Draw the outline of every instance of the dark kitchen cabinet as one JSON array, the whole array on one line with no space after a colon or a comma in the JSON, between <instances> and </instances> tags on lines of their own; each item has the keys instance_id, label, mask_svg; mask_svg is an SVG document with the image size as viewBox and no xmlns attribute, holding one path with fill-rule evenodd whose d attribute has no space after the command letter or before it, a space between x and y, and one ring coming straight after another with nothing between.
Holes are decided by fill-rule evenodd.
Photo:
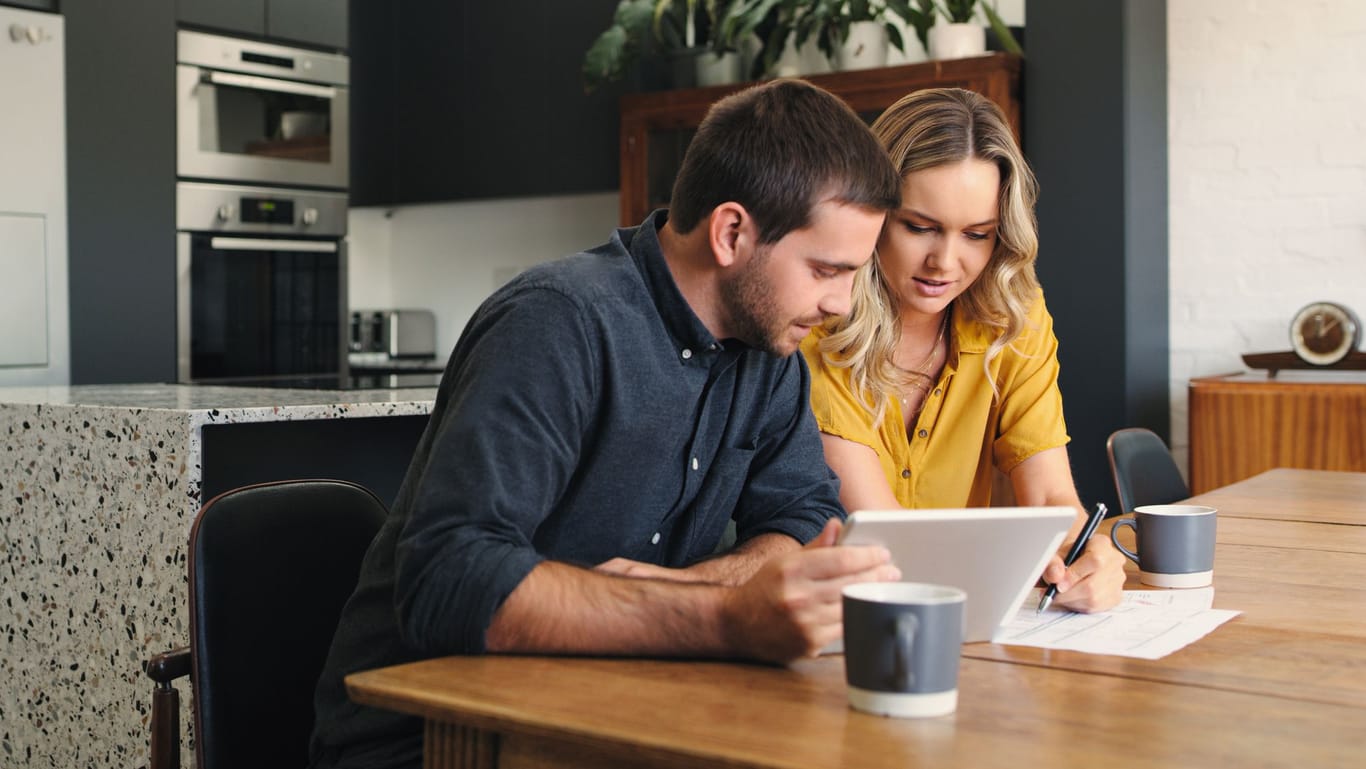
<instances>
[{"instance_id":1,"label":"dark kitchen cabinet","mask_svg":"<svg viewBox=\"0 0 1366 769\"><path fill-rule=\"evenodd\" d=\"M348 49L348 0L267 0L266 34L273 38L308 43L343 50ZM356 0L360 2L374 2L374 0Z\"/></svg>"},{"instance_id":2,"label":"dark kitchen cabinet","mask_svg":"<svg viewBox=\"0 0 1366 769\"><path fill-rule=\"evenodd\" d=\"M334 49L346 49L348 45L347 0L234 0L228 3L221 0L177 0L177 18L182 23L194 26L287 42L296 42Z\"/></svg>"},{"instance_id":3,"label":"dark kitchen cabinet","mask_svg":"<svg viewBox=\"0 0 1366 769\"><path fill-rule=\"evenodd\" d=\"M610 25L618 0L524 0L502 3L452 3L445 0L398 0L386 3L352 2L352 202L356 205L386 205L451 200L615 190L618 184L618 103L623 87L615 86L585 95L580 76L581 58L595 37Z\"/></svg>"},{"instance_id":4,"label":"dark kitchen cabinet","mask_svg":"<svg viewBox=\"0 0 1366 769\"><path fill-rule=\"evenodd\" d=\"M175 118L175 0L141 0L129 4L101 0L61 0L66 36L68 219L68 276L72 384L174 381L176 373L175 234L176 123Z\"/></svg>"},{"instance_id":5,"label":"dark kitchen cabinet","mask_svg":"<svg viewBox=\"0 0 1366 769\"><path fill-rule=\"evenodd\" d=\"M56 11L56 0L0 0L0 5L5 5L38 10L43 11Z\"/></svg>"},{"instance_id":6,"label":"dark kitchen cabinet","mask_svg":"<svg viewBox=\"0 0 1366 769\"><path fill-rule=\"evenodd\" d=\"M180 22L219 30L235 32L257 37L265 36L266 0L235 0L231 2L222 2L222 0L177 0L177 17Z\"/></svg>"}]
</instances>

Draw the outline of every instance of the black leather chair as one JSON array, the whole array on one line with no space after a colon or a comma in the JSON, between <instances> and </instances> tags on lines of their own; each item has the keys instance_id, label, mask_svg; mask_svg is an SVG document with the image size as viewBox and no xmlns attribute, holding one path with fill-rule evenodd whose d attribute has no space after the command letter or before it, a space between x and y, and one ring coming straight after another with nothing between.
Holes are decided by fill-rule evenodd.
<instances>
[{"instance_id":1,"label":"black leather chair","mask_svg":"<svg viewBox=\"0 0 1366 769\"><path fill-rule=\"evenodd\" d=\"M1188 498L1191 494L1168 448L1159 436L1149 430L1141 428L1125 428L1112 433L1107 442L1107 451L1122 514L1130 514L1137 506L1173 503Z\"/></svg>"},{"instance_id":2,"label":"black leather chair","mask_svg":"<svg viewBox=\"0 0 1366 769\"><path fill-rule=\"evenodd\" d=\"M155 656L144 663L144 669L157 685L153 695L151 769L171 769L180 765L179 695L171 682L188 673L193 685L196 768L225 769L232 767L304 767L307 763L308 742L313 724L313 694L344 604L355 588L363 556L386 516L385 505L363 486L336 480L299 480L252 485L224 492L204 505L193 526L189 541L189 580L190 646Z\"/></svg>"}]
</instances>

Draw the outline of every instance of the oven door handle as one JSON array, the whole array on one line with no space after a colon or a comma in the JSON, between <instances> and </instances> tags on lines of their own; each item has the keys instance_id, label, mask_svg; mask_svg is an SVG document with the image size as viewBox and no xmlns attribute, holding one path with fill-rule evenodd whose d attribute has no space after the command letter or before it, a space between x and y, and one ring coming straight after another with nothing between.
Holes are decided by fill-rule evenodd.
<instances>
[{"instance_id":1,"label":"oven door handle","mask_svg":"<svg viewBox=\"0 0 1366 769\"><path fill-rule=\"evenodd\" d=\"M270 78L213 71L204 75L204 79L214 84L250 89L270 91L311 96L330 100L336 98L336 88L313 85Z\"/></svg>"},{"instance_id":2,"label":"oven door handle","mask_svg":"<svg viewBox=\"0 0 1366 769\"><path fill-rule=\"evenodd\" d=\"M301 252L317 252L336 253L338 249L337 243L332 241L309 241L274 239L252 238L214 237L210 239L210 247L217 250L276 251Z\"/></svg>"}]
</instances>

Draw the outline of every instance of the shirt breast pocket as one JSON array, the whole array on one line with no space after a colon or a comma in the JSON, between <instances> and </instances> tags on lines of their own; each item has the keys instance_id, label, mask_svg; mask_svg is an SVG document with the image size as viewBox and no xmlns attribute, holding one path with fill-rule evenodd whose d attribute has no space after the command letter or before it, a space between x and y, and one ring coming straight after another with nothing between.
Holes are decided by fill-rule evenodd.
<instances>
[{"instance_id":1,"label":"shirt breast pocket","mask_svg":"<svg viewBox=\"0 0 1366 769\"><path fill-rule=\"evenodd\" d=\"M695 501L691 541L695 552L703 555L712 553L735 512L756 451L754 447L725 447L720 450L711 466Z\"/></svg>"}]
</instances>

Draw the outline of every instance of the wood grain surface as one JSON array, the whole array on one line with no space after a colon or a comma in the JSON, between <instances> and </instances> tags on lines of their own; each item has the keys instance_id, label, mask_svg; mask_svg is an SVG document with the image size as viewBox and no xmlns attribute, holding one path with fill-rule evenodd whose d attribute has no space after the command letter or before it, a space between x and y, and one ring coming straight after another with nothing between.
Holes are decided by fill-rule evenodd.
<instances>
[{"instance_id":1,"label":"wood grain surface","mask_svg":"<svg viewBox=\"0 0 1366 769\"><path fill-rule=\"evenodd\" d=\"M1189 386L1190 485L1196 493L1223 486L1276 467L1366 472L1366 382L1267 379L1257 374L1192 379Z\"/></svg>"},{"instance_id":2,"label":"wood grain surface","mask_svg":"<svg viewBox=\"0 0 1366 769\"><path fill-rule=\"evenodd\" d=\"M1070 766L1087 757L1108 767L1204 766L1348 766L1357 754L1364 710L1355 707L1020 664L968 658L961 661L958 712L934 719L891 719L854 712L847 706L841 657L804 661L787 668L730 663L491 657L444 658L358 674L347 679L353 697L361 702L499 732L515 755L500 755L498 766L551 766L560 753L579 758L568 765L672 767L692 766L820 768Z\"/></svg>"},{"instance_id":3,"label":"wood grain surface","mask_svg":"<svg viewBox=\"0 0 1366 769\"><path fill-rule=\"evenodd\" d=\"M1366 473L1354 472L1276 468L1224 487L1193 496L1187 502L1212 506L1219 509L1221 518L1235 517L1366 526Z\"/></svg>"}]
</instances>

